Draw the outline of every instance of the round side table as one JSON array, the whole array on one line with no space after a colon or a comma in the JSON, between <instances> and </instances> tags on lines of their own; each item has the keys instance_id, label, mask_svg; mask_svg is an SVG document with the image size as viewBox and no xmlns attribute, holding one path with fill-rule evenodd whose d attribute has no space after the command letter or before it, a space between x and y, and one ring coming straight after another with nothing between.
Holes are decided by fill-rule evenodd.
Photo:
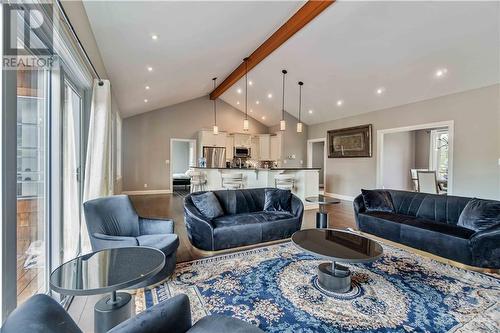
<instances>
[{"instance_id":1,"label":"round side table","mask_svg":"<svg viewBox=\"0 0 500 333\"><path fill-rule=\"evenodd\" d=\"M63 264L53 271L50 276L50 288L60 294L77 296L110 293L94 305L94 329L96 333L106 332L123 321L131 317L133 311L131 299L131 295L125 292L116 292L119 290L131 287L157 274L163 267L165 263L165 255L159 250L151 247L128 247L107 249L80 256Z\"/></svg>"},{"instance_id":2,"label":"round side table","mask_svg":"<svg viewBox=\"0 0 500 333\"><path fill-rule=\"evenodd\" d=\"M317 195L319 196L306 197L305 200L312 203L318 203L319 207L319 211L316 214L316 228L328 228L328 213L326 209L326 205L339 204L341 201L337 199L330 197L322 195Z\"/></svg>"}]
</instances>

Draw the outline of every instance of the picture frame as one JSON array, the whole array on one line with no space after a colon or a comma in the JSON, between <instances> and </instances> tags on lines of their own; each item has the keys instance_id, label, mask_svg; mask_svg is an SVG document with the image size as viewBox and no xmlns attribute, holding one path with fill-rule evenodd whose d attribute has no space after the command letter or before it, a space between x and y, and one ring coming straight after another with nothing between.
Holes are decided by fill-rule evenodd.
<instances>
[{"instance_id":1,"label":"picture frame","mask_svg":"<svg viewBox=\"0 0 500 333\"><path fill-rule=\"evenodd\" d=\"M327 131L328 145L328 158L341 158L372 157L372 124L368 124L364 125L346 128L331 130Z\"/></svg>"}]
</instances>

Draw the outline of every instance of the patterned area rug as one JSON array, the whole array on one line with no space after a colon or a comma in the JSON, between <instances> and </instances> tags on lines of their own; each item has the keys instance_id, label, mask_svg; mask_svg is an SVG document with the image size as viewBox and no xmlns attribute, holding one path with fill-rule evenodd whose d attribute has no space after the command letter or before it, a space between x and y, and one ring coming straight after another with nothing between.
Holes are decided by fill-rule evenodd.
<instances>
[{"instance_id":1,"label":"patterned area rug","mask_svg":"<svg viewBox=\"0 0 500 333\"><path fill-rule=\"evenodd\" d=\"M384 256L374 263L348 265L353 273L351 291L345 294L327 293L319 287L316 280L316 266L324 261L302 252L289 242L256 249L179 264L173 277L165 283L151 290L141 290L136 296L136 306L138 312L176 294L185 293L190 297L194 321L208 314L220 314L236 317L252 323L269 332L500 332L500 280L489 275L462 270L409 252L384 245Z\"/></svg>"}]
</instances>

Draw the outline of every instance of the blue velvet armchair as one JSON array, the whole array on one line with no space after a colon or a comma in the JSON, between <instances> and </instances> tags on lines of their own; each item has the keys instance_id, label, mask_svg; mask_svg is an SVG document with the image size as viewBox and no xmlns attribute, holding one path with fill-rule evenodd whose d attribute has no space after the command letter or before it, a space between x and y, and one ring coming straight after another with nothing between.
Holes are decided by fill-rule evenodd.
<instances>
[{"instance_id":1,"label":"blue velvet armchair","mask_svg":"<svg viewBox=\"0 0 500 333\"><path fill-rule=\"evenodd\" d=\"M146 246L156 248L162 251L166 257L164 268L155 276L134 287L135 288L148 286L159 282L171 275L175 268L176 262L176 252L179 245L179 241L178 237L174 232L174 222L171 220L164 220L139 217L136 212L128 196L124 195L119 195L115 196L105 197L88 201L84 203L84 213L92 249L94 251L110 248L133 246Z\"/></svg>"},{"instance_id":2,"label":"blue velvet armchair","mask_svg":"<svg viewBox=\"0 0 500 333\"><path fill-rule=\"evenodd\" d=\"M112 328L108 333L231 333L263 333L260 329L245 322L234 318L215 315L204 317L192 326L189 298L182 293L158 304ZM32 297L9 315L2 328L1 333L83 333L65 310L52 298L43 294L39 294Z\"/></svg>"}]
</instances>

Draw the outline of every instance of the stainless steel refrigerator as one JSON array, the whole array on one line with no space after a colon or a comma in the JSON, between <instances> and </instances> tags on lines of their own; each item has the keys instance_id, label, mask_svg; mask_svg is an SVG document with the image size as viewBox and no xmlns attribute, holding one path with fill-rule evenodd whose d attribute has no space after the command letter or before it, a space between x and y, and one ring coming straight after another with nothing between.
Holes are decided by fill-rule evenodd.
<instances>
[{"instance_id":1,"label":"stainless steel refrigerator","mask_svg":"<svg viewBox=\"0 0 500 333\"><path fill-rule=\"evenodd\" d=\"M223 168L225 167L226 157L226 148L224 147L218 147L204 146L203 149L203 156L206 160L206 167L209 168Z\"/></svg>"}]
</instances>

